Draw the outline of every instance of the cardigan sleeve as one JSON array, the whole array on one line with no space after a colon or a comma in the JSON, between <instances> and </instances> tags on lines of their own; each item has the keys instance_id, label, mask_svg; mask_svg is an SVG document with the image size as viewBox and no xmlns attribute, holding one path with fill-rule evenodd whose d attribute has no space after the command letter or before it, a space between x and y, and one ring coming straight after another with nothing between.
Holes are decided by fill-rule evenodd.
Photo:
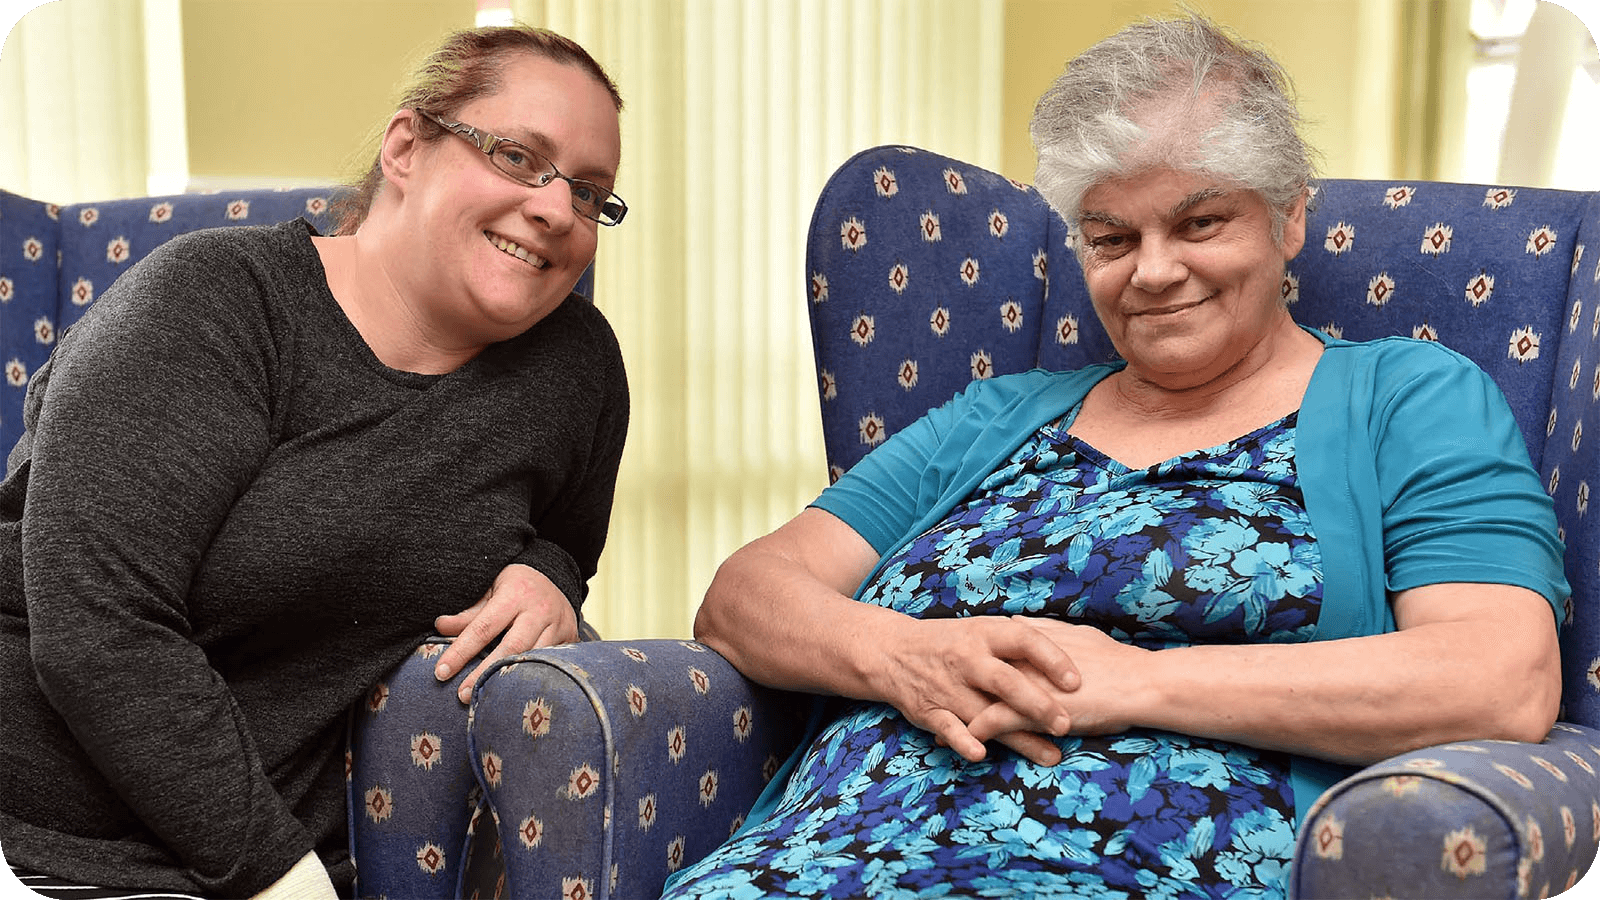
<instances>
[{"instance_id":1,"label":"cardigan sleeve","mask_svg":"<svg viewBox=\"0 0 1600 900\"><path fill-rule=\"evenodd\" d=\"M1569 588L1564 575L1563 554L1552 502L1533 467L1513 413L1494 381L1473 363L1441 347L1423 345L1413 349L1425 366L1382 365L1376 379L1390 391L1372 411L1371 433L1375 436L1378 488L1384 511L1383 537L1387 587L1391 593L1433 583L1471 582L1515 585L1535 591L1550 601L1559 623Z\"/></svg>"},{"instance_id":2,"label":"cardigan sleeve","mask_svg":"<svg viewBox=\"0 0 1600 900\"><path fill-rule=\"evenodd\" d=\"M121 277L85 319L68 332L30 390L26 420L30 442L17 476L27 478L27 498L21 524L26 606L32 658L40 687L105 782L175 856L201 890L223 896L248 896L272 883L313 848L313 840L273 788L232 693L192 637L186 595L208 543L260 462L271 427L267 330L244 263L235 265L212 244L179 237Z\"/></svg>"},{"instance_id":3,"label":"cardigan sleeve","mask_svg":"<svg viewBox=\"0 0 1600 900\"><path fill-rule=\"evenodd\" d=\"M1494 381L1470 360L1438 344L1397 337L1354 343L1322 337L1328 344L1304 399L1297 438L1296 464L1324 561L1324 601L1318 624L1318 640L1380 633L1394 628L1389 594L1431 583L1502 583L1530 588L1545 597L1560 616L1568 590L1552 502L1543 490L1509 406Z\"/></svg>"}]
</instances>

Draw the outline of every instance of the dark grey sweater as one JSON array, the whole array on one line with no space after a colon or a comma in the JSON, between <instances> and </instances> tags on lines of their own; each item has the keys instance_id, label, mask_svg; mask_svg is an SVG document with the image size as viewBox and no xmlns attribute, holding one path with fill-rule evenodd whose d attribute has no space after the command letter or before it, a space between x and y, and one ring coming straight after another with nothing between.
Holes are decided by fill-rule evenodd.
<instances>
[{"instance_id":1,"label":"dark grey sweater","mask_svg":"<svg viewBox=\"0 0 1600 900\"><path fill-rule=\"evenodd\" d=\"M314 847L342 888L352 875L346 849L343 750L346 709L429 633L434 617L471 606L507 563L524 562L545 573L579 605L604 541L627 422L627 385L615 336L594 305L576 296L517 339L494 345L453 374L427 377L386 368L372 353L331 296L306 223L219 229L174 238L124 275L68 333L29 387L23 437L0 490L0 839L7 862L90 883L192 890L240 898L265 888Z\"/></svg>"}]
</instances>

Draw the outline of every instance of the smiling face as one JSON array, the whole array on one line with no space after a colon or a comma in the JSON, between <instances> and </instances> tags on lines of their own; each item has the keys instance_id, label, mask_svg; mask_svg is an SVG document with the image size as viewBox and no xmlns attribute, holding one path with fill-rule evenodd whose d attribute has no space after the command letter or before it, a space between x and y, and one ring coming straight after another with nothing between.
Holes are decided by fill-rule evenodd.
<instances>
[{"instance_id":1,"label":"smiling face","mask_svg":"<svg viewBox=\"0 0 1600 900\"><path fill-rule=\"evenodd\" d=\"M1304 240L1304 201L1290 211L1281 242L1273 241L1271 212L1259 195L1194 174L1164 169L1103 182L1085 194L1079 217L1082 265L1093 306L1132 376L1178 391L1206 384L1226 376L1248 358L1270 352L1268 338L1295 328L1279 296L1285 263L1297 254Z\"/></svg>"},{"instance_id":2,"label":"smiling face","mask_svg":"<svg viewBox=\"0 0 1600 900\"><path fill-rule=\"evenodd\" d=\"M413 144L414 160L402 182L403 219L411 236L396 273L414 313L445 343L484 345L520 334L555 309L565 299L596 253L599 224L574 212L570 184L558 178L539 188L518 183L495 167L488 156L462 137L446 134L436 140ZM577 67L524 53L511 58L501 70L501 90L443 114L487 132L527 145L547 155L563 174L613 188L620 161L620 133L616 105L604 86Z\"/></svg>"}]
</instances>

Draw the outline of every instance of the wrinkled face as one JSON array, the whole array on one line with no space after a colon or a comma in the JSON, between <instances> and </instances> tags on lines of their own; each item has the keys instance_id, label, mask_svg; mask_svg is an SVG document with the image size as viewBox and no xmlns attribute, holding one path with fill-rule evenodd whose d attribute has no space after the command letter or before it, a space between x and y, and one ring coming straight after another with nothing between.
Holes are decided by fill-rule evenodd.
<instances>
[{"instance_id":1,"label":"wrinkled face","mask_svg":"<svg viewBox=\"0 0 1600 900\"><path fill-rule=\"evenodd\" d=\"M413 269L432 315L448 330L467 341L493 342L518 335L557 308L596 255L599 224L573 211L570 184L558 178L539 188L515 182L470 142L449 134L419 147L417 173L406 189L422 244ZM613 188L620 161L620 132L616 107L607 90L580 68L524 54L508 62L502 72L502 89L445 115L487 132L522 143L547 155L563 174Z\"/></svg>"},{"instance_id":2,"label":"wrinkled face","mask_svg":"<svg viewBox=\"0 0 1600 900\"><path fill-rule=\"evenodd\" d=\"M1251 354L1268 334L1285 323L1288 314L1279 297L1285 263L1297 254L1304 240L1303 202L1290 213L1281 244L1273 240L1270 210L1258 194L1199 175L1162 169L1101 183L1085 195L1079 217L1082 267L1095 310L1131 373L1176 389L1204 384L1224 374Z\"/></svg>"}]
</instances>

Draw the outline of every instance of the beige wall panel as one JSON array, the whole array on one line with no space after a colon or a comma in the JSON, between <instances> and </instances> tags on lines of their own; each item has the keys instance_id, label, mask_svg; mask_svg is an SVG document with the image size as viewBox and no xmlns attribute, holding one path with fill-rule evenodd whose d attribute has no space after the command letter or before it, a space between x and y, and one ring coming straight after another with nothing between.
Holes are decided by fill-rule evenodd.
<instances>
[{"instance_id":1,"label":"beige wall panel","mask_svg":"<svg viewBox=\"0 0 1600 900\"><path fill-rule=\"evenodd\" d=\"M449 31L473 25L474 0L182 0L182 17L190 173L199 183L254 179L263 182L341 179L366 163L369 140L391 111L397 87L407 71Z\"/></svg>"}]
</instances>

